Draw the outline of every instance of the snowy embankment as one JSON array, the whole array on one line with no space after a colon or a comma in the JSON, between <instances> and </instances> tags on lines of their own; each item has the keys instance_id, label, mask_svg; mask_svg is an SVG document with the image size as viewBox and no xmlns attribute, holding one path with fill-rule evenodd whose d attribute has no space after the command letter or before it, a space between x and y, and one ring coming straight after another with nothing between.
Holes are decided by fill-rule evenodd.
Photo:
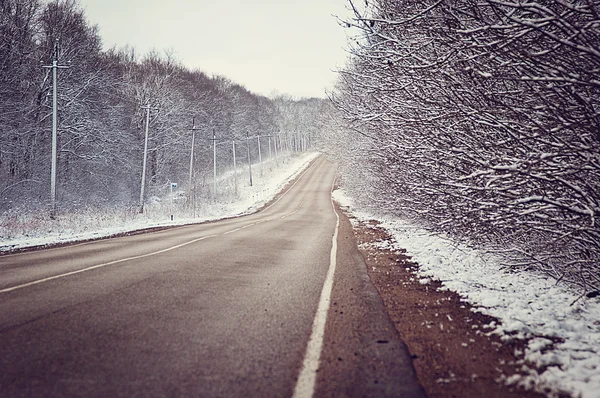
<instances>
[{"instance_id":1,"label":"snowy embankment","mask_svg":"<svg viewBox=\"0 0 600 398\"><path fill-rule=\"evenodd\" d=\"M540 391L550 389L556 396L560 393L585 398L600 397L600 301L580 299L576 293L548 278L528 272L508 272L503 269L501 260L489 254L459 245L443 237L431 233L396 218L380 214L373 210L359 207L341 190L335 190L334 199L352 213L358 220L378 220L394 239L392 249L404 248L418 265L422 283L427 283L430 278L440 280L445 288L457 292L476 310L500 319L500 323L487 325L490 333L498 334L504 340L529 338L528 347L524 353L516 352L516 356L524 359L522 367L527 376L508 376L503 380L509 384L520 383Z\"/></svg>"},{"instance_id":2,"label":"snowy embankment","mask_svg":"<svg viewBox=\"0 0 600 398\"><path fill-rule=\"evenodd\" d=\"M143 215L131 210L98 212L92 211L68 214L60 214L57 220L51 220L47 217L36 215L23 215L16 219L0 219L0 252L34 246L50 245L101 238L149 228L192 224L239 216L257 211L276 196L288 182L304 171L319 153L301 153L301 154L266 162L262 171L260 165L253 165L254 171L253 185L249 186L244 173L238 172L238 194L220 197L218 201L208 201L192 209L177 203L171 204L168 200L163 203L148 204ZM228 179L233 179L231 174ZM231 186L231 181L226 182Z\"/></svg>"}]
</instances>

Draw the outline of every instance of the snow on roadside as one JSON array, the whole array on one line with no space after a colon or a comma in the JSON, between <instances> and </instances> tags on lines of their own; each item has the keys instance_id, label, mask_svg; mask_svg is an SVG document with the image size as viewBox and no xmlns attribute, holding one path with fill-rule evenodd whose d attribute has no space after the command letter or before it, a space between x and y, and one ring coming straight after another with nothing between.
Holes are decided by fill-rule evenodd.
<instances>
[{"instance_id":1,"label":"snow on roadside","mask_svg":"<svg viewBox=\"0 0 600 398\"><path fill-rule=\"evenodd\" d=\"M396 218L377 213L377 211L356 206L343 190L339 189L333 192L334 200L346 207L358 220L377 220L394 238L393 247L397 249L403 248L419 265L419 277L439 279L444 288L457 292L478 311L498 318L502 323L489 325L489 330L507 340L515 338L530 338L527 348L523 354L525 361L522 369L528 376L511 375L503 380L510 384L517 383L529 386L539 391L551 391L551 395L566 394L583 398L600 397L600 303L596 300L579 300L576 293L546 277L528 272L506 272L499 258L461 245ZM560 342L554 344L548 337Z\"/></svg>"},{"instance_id":2,"label":"snow on roadside","mask_svg":"<svg viewBox=\"0 0 600 398\"><path fill-rule=\"evenodd\" d=\"M175 217L175 221L171 221L168 215L163 212L149 210L145 214L125 215L111 217L89 214L60 216L59 220L50 222L37 230L31 230L23 231L16 236L7 236L0 224L0 252L28 247L80 241L101 238L148 228L181 225L203 222L238 216L255 212L275 197L285 186L289 182L305 170L308 166L320 154L316 153L303 153L280 162L278 167L272 167L270 171L266 171L263 178L257 173L253 181L253 186L241 185L238 199L230 200L226 203L217 203L205 204L195 218L188 215ZM152 205L146 206L151 209Z\"/></svg>"}]
</instances>

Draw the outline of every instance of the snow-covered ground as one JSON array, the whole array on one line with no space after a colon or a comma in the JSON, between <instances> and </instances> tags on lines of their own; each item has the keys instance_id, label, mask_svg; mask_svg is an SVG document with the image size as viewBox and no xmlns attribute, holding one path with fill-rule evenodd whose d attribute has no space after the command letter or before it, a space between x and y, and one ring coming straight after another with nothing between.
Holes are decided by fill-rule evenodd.
<instances>
[{"instance_id":1,"label":"snow-covered ground","mask_svg":"<svg viewBox=\"0 0 600 398\"><path fill-rule=\"evenodd\" d=\"M527 272L511 273L504 270L500 259L491 255L459 245L439 235L430 233L418 227L370 209L357 207L343 190L335 190L334 199L349 210L358 220L377 220L393 236L392 249L404 248L419 266L422 283L426 283L430 278L440 280L444 287L460 294L479 311L498 318L502 323L488 325L490 332L500 335L502 339L529 338L528 348L522 353L515 353L523 359L523 370L529 375L524 377L516 375L507 377L504 381L508 383L522 383L538 390L549 387L557 396L560 392L583 398L600 397L600 303L595 299L580 299L576 293L548 278ZM554 345L547 337L563 339Z\"/></svg>"},{"instance_id":2,"label":"snow-covered ground","mask_svg":"<svg viewBox=\"0 0 600 398\"><path fill-rule=\"evenodd\" d=\"M171 204L169 200L147 204L143 215L133 210L97 212L92 211L70 214L61 214L56 221L37 215L24 215L17 219L0 219L0 251L5 251L33 246L48 245L100 238L147 228L197 223L237 216L254 212L266 204L290 181L307 168L311 161L317 157L319 153L303 153L265 162L262 169L259 165L253 165L253 185L249 186L246 173L238 172L238 193L221 197L219 201L207 201L196 206L195 210L176 203ZM224 182L232 186L233 176L228 172L229 181Z\"/></svg>"}]
</instances>

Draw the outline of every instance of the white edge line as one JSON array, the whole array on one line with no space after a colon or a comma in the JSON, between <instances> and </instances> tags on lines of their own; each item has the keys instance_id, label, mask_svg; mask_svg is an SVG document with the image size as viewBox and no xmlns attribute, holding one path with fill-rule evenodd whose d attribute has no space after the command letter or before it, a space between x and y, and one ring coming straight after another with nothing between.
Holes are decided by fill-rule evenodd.
<instances>
[{"instance_id":1,"label":"white edge line","mask_svg":"<svg viewBox=\"0 0 600 398\"><path fill-rule=\"evenodd\" d=\"M308 342L306 351L301 370L295 388L293 395L294 398L309 398L313 396L316 384L317 372L319 367L324 337L325 328L329 307L337 259L337 242L340 219L334 205L333 198L331 198L331 203L337 219L332 241L332 247L330 255L330 264L322 290L316 314L313 322L311 335ZM335 183L335 179L333 180L331 192Z\"/></svg>"},{"instance_id":2,"label":"white edge line","mask_svg":"<svg viewBox=\"0 0 600 398\"><path fill-rule=\"evenodd\" d=\"M0 290L0 294L20 289L26 287L61 278L107 266L127 261L139 259L163 253L206 239L218 236L219 235L211 235L199 238L177 245L163 249L154 252L136 256L125 258L104 263L73 271L37 280L23 284Z\"/></svg>"}]
</instances>

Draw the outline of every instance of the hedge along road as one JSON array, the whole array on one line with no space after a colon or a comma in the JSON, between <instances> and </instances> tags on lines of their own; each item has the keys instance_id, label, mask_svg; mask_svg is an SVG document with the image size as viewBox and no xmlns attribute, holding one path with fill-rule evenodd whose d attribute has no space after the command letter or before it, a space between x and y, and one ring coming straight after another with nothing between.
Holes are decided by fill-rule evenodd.
<instances>
[{"instance_id":1,"label":"hedge along road","mask_svg":"<svg viewBox=\"0 0 600 398\"><path fill-rule=\"evenodd\" d=\"M219 222L181 227L146 234L102 240L66 247L0 256L0 395L5 396L176 396L267 397L337 395L422 396L409 356L386 315L376 293L365 278L364 264L348 236L348 220L343 218L341 226L330 197L336 170L333 164L321 157L314 162L279 200L259 213ZM337 312L332 303L347 303L346 318L324 325Z\"/></svg>"}]
</instances>

